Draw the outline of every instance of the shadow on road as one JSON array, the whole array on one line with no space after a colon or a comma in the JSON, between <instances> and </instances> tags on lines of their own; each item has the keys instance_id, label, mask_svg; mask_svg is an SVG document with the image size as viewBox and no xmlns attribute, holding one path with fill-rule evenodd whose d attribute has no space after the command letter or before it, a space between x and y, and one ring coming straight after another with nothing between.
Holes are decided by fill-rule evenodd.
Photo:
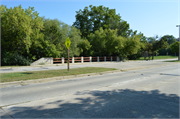
<instances>
[{"instance_id":1,"label":"shadow on road","mask_svg":"<svg viewBox=\"0 0 180 119\"><path fill-rule=\"evenodd\" d=\"M58 100L53 102L49 102L44 105L40 106L29 107L23 106L8 108L11 112L9 113L12 117L17 118L91 118L146 118L179 118L179 96L172 94L168 95L164 94L161 94L159 90L145 91L139 91L128 89L116 89L118 90L106 91L85 91L77 92L72 96L62 100ZM70 99L74 99L74 102L70 100ZM3 114L2 117L3 119Z\"/></svg>"},{"instance_id":2,"label":"shadow on road","mask_svg":"<svg viewBox=\"0 0 180 119\"><path fill-rule=\"evenodd\" d=\"M174 74L167 74L163 73L160 75L165 75L176 76L180 76L180 75Z\"/></svg>"}]
</instances>

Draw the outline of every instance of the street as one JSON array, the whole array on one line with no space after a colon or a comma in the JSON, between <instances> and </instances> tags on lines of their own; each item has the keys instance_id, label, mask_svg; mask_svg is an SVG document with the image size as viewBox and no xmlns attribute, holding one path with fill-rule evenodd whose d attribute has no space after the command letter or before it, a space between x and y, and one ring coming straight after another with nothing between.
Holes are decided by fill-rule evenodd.
<instances>
[{"instance_id":1,"label":"street","mask_svg":"<svg viewBox=\"0 0 180 119\"><path fill-rule=\"evenodd\" d=\"M15 86L3 88L0 89L1 93L0 94L1 99L0 102L1 110L1 114L2 118L8 117L9 118L77 118L179 118L179 98L180 94L179 90L180 84L180 63L176 63L170 65L145 69L133 70L122 72L113 73L94 76L60 80L51 82L41 83L19 86Z\"/></svg>"}]
</instances>

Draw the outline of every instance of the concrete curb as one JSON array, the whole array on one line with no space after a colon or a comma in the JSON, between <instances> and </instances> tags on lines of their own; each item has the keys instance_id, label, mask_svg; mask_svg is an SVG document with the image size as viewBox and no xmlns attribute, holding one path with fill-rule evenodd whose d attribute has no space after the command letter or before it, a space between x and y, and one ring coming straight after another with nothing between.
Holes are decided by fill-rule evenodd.
<instances>
[{"instance_id":1,"label":"concrete curb","mask_svg":"<svg viewBox=\"0 0 180 119\"><path fill-rule=\"evenodd\" d=\"M0 88L2 88L12 86L16 86L23 85L21 86L25 85L37 83L40 83L53 81L65 79L69 79L74 78L83 77L90 76L101 75L110 73L121 72L121 70L112 70L114 71L110 71L95 73L91 73L85 74L75 75L65 76L55 77L47 78L39 79L35 79L24 81L16 81L12 82L0 83Z\"/></svg>"}]
</instances>

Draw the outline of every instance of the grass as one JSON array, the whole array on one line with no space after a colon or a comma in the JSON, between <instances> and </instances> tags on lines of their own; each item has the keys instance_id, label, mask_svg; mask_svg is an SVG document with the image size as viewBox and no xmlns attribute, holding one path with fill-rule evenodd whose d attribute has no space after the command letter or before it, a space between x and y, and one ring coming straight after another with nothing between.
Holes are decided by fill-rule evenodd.
<instances>
[{"instance_id":1,"label":"grass","mask_svg":"<svg viewBox=\"0 0 180 119\"><path fill-rule=\"evenodd\" d=\"M39 65L45 65L45 63L39 63Z\"/></svg>"},{"instance_id":2,"label":"grass","mask_svg":"<svg viewBox=\"0 0 180 119\"><path fill-rule=\"evenodd\" d=\"M0 66L2 68L14 67L22 67L18 65L15 66Z\"/></svg>"},{"instance_id":3,"label":"grass","mask_svg":"<svg viewBox=\"0 0 180 119\"><path fill-rule=\"evenodd\" d=\"M178 56L154 56L154 60L159 59L165 59L178 58ZM144 57L140 57L140 60L144 60ZM148 59L149 59L149 57L145 58ZM152 58L151 56L150 61Z\"/></svg>"},{"instance_id":4,"label":"grass","mask_svg":"<svg viewBox=\"0 0 180 119\"><path fill-rule=\"evenodd\" d=\"M117 70L114 68L109 68L93 67L85 67L83 68L78 68L70 69L69 73L67 70L68 69L55 70L39 71L20 72L12 73L1 73L1 83L5 82L9 82L25 80L39 79L43 78L47 78L61 76L77 75L79 74L96 73L107 71Z\"/></svg>"}]
</instances>

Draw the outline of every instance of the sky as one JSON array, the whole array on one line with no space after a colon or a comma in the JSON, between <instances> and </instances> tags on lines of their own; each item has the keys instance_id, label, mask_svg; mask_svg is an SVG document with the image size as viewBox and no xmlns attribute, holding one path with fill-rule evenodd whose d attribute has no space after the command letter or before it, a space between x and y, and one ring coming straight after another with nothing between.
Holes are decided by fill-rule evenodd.
<instances>
[{"instance_id":1,"label":"sky","mask_svg":"<svg viewBox=\"0 0 180 119\"><path fill-rule=\"evenodd\" d=\"M165 35L172 35L176 38L180 37L179 36L179 28L175 26L180 24L180 0L1 0L1 4L6 5L8 8L17 6L21 5L23 9L27 9L30 6L35 8L35 12L36 10L42 18L43 15L46 18L52 19L56 19L69 25L71 25L75 22L76 18L75 20L76 11L83 10L85 7L90 5L97 6L103 5L105 7L109 7L109 9L116 9L116 14L120 14L122 20L125 20L130 25L130 29L135 30L139 33L140 32L144 34L144 36L149 37L153 37L157 35L161 37Z\"/></svg>"}]
</instances>

